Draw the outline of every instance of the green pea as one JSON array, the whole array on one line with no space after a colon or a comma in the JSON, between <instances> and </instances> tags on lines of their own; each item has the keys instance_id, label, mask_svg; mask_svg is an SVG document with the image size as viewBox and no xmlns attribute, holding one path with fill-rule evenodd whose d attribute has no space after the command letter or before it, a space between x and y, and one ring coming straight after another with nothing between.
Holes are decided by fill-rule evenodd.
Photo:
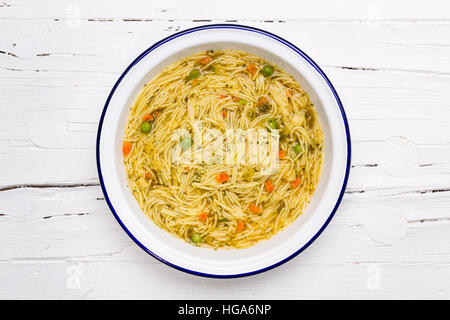
<instances>
[{"instance_id":1,"label":"green pea","mask_svg":"<svg viewBox=\"0 0 450 320\"><path fill-rule=\"evenodd\" d=\"M298 155L299 154L302 152L302 147L298 142L293 148L295 153Z\"/></svg>"},{"instance_id":2,"label":"green pea","mask_svg":"<svg viewBox=\"0 0 450 320\"><path fill-rule=\"evenodd\" d=\"M201 75L200 70L196 69L194 69L188 74L187 79L187 80L191 80L200 76Z\"/></svg>"},{"instance_id":3,"label":"green pea","mask_svg":"<svg viewBox=\"0 0 450 320\"><path fill-rule=\"evenodd\" d=\"M189 149L192 145L192 139L188 137L181 139L181 145L184 150Z\"/></svg>"},{"instance_id":4,"label":"green pea","mask_svg":"<svg viewBox=\"0 0 450 320\"><path fill-rule=\"evenodd\" d=\"M238 105L239 104L243 106L247 104L247 100L243 99L241 99L238 101Z\"/></svg>"},{"instance_id":5,"label":"green pea","mask_svg":"<svg viewBox=\"0 0 450 320\"><path fill-rule=\"evenodd\" d=\"M272 75L274 71L274 68L270 65L265 65L262 69L261 71L264 76L268 77Z\"/></svg>"},{"instance_id":6,"label":"green pea","mask_svg":"<svg viewBox=\"0 0 450 320\"><path fill-rule=\"evenodd\" d=\"M268 119L268 124L271 129L278 129L279 127L278 122L274 119L270 119L269 121Z\"/></svg>"},{"instance_id":7,"label":"green pea","mask_svg":"<svg viewBox=\"0 0 450 320\"><path fill-rule=\"evenodd\" d=\"M192 242L197 243L195 244L201 243L203 239L202 238L199 234L195 234L195 233L191 235L191 238Z\"/></svg>"},{"instance_id":8,"label":"green pea","mask_svg":"<svg viewBox=\"0 0 450 320\"><path fill-rule=\"evenodd\" d=\"M150 132L152 128L152 124L148 121L145 121L141 123L140 130L144 133L148 133Z\"/></svg>"}]
</instances>

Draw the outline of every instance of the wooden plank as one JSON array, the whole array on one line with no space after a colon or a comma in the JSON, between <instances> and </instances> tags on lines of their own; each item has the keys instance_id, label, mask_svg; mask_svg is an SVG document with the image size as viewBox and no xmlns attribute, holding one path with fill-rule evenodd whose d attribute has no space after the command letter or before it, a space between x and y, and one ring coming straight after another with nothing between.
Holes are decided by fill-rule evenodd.
<instances>
[{"instance_id":1,"label":"wooden plank","mask_svg":"<svg viewBox=\"0 0 450 320\"><path fill-rule=\"evenodd\" d=\"M191 21L152 21L144 23L137 23L86 21L77 29L69 28L64 21L44 20L18 21L14 23L14 32L6 32L0 41L2 67L11 71L36 71L44 73L50 71L75 72L81 75L88 73L93 77L121 71L140 53L152 44L178 30L200 25ZM362 25L355 23L333 23L293 22L288 24L276 23L251 22L249 25L266 29L279 35L299 46L321 65L378 70L396 70L401 72L410 71L446 75L450 73L449 59L450 45L448 34L450 29L450 25L446 23L434 25L412 23L402 27L388 24L374 28L369 25ZM13 26L9 21L0 19L0 29L7 30Z\"/></svg>"},{"instance_id":2,"label":"wooden plank","mask_svg":"<svg viewBox=\"0 0 450 320\"><path fill-rule=\"evenodd\" d=\"M103 262L85 263L34 263L20 264L0 263L0 298L7 299L164 299L256 299L348 299L352 298L365 299L445 299L450 282L448 264L378 264L374 263L360 264L353 263L343 264L325 264L309 263L296 258L287 264L262 274L246 278L223 280L201 278L185 274L167 267L159 263L107 263ZM201 288L201 290L192 290L192 288Z\"/></svg>"},{"instance_id":3,"label":"wooden plank","mask_svg":"<svg viewBox=\"0 0 450 320\"><path fill-rule=\"evenodd\" d=\"M444 0L434 0L432 5L417 1L404 2L400 1L377 0L365 0L361 1L349 0L344 4L334 1L320 0L312 1L297 1L281 0L276 2L270 1L248 1L230 0L226 2L214 2L214 4L200 0L181 2L176 0L154 1L149 2L144 0L134 1L132 5L125 6L105 0L92 2L85 0L69 3L60 0L56 1L43 0L28 2L23 2L16 0L6 0L0 9L0 17L6 19L46 19L55 18L66 19L79 17L83 19L95 19L99 21L106 22L117 19L131 22L138 20L174 19L183 20L187 19L202 22L207 22L213 19L240 21L252 20L265 21L288 21L292 20L343 21L354 20L358 21L399 20L443 20L448 19L449 3Z\"/></svg>"}]
</instances>

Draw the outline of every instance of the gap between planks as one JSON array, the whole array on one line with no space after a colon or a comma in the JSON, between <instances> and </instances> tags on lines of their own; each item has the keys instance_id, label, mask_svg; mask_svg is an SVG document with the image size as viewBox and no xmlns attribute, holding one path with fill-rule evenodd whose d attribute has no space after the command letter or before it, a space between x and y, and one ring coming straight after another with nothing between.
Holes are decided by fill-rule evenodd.
<instances>
[{"instance_id":1,"label":"gap between planks","mask_svg":"<svg viewBox=\"0 0 450 320\"><path fill-rule=\"evenodd\" d=\"M9 191L19 189L63 189L92 187L96 187L100 186L100 182L83 182L79 183L59 183L37 184L23 184L11 185L0 187L0 192ZM450 192L450 187L446 188L437 188L415 189L396 193L392 193L384 196L397 196L417 193L417 194L440 193L446 193ZM357 194L383 191L399 189L398 187L394 187L390 188L389 187L385 188L368 189L360 190L355 190L348 187L345 192L347 194ZM351 167L365 167L369 168L376 167L376 164L369 164L365 165L355 165Z\"/></svg>"}]
</instances>

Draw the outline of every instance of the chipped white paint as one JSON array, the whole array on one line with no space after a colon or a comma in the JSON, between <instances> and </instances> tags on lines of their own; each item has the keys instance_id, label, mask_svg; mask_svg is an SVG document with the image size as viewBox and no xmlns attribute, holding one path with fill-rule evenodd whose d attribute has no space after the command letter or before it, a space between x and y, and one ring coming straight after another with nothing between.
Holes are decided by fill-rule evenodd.
<instances>
[{"instance_id":1,"label":"chipped white paint","mask_svg":"<svg viewBox=\"0 0 450 320\"><path fill-rule=\"evenodd\" d=\"M445 0L400 2L384 0L348 1L344 3L330 0L258 2L232 0L214 3L214 10L207 9L203 0L137 1L132 6L110 1L27 1L5 0L0 5L0 206L0 298L300 298L450 298L450 90L450 2ZM337 214L325 231L305 252L288 263L269 272L244 279L222 280L202 279L173 270L148 256L129 239L112 216L100 190L95 164L95 139L99 116L109 90L130 61L152 43L179 30L205 23L222 23L230 20L266 29L288 39L306 51L327 73L341 97L349 117L353 143L352 169L347 192Z\"/></svg>"}]
</instances>

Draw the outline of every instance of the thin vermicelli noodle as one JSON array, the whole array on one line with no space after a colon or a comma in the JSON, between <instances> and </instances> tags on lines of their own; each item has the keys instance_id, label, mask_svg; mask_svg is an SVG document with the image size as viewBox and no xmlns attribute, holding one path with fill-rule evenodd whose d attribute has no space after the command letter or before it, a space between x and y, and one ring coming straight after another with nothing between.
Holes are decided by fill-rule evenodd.
<instances>
[{"instance_id":1,"label":"thin vermicelli noodle","mask_svg":"<svg viewBox=\"0 0 450 320\"><path fill-rule=\"evenodd\" d=\"M323 153L323 135L318 115L307 94L292 76L260 57L245 52L233 50L203 51L184 58L168 66L144 86L131 107L125 131L123 144L124 162L129 187L144 213L158 226L196 246L214 248L248 248L263 239L268 239L285 228L303 213L311 198L320 178ZM201 162L178 162L173 159L173 150L181 150L193 158L214 142L205 138L211 128L220 132L262 130L279 138L276 157L278 168L268 174L261 163L252 163L219 161L220 153L217 149ZM183 129L195 138L194 127L200 120L203 147L198 148L198 141L182 136L174 138L173 132ZM273 143L257 141L258 148Z\"/></svg>"}]
</instances>

